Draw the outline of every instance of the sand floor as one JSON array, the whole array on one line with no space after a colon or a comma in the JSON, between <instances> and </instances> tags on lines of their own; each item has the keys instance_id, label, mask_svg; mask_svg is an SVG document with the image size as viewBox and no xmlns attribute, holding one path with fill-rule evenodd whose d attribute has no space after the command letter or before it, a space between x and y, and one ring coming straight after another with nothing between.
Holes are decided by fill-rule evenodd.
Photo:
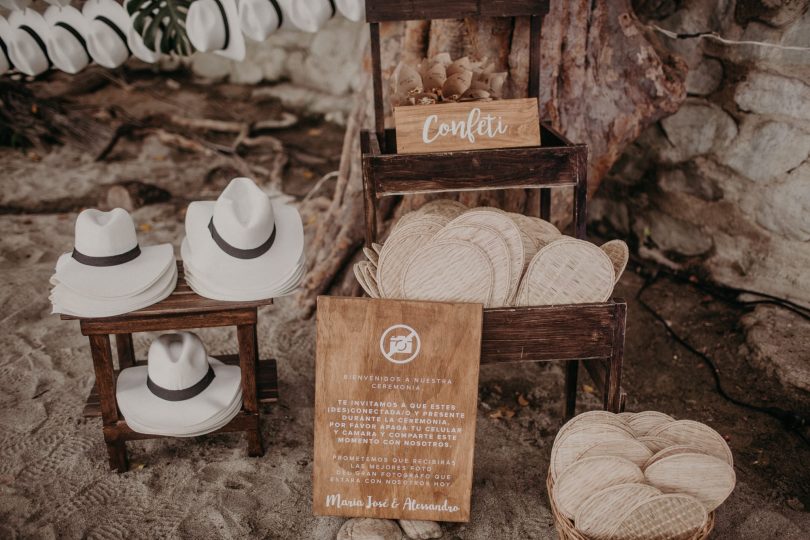
<instances>
[{"instance_id":1,"label":"sand floor","mask_svg":"<svg viewBox=\"0 0 810 540\"><path fill-rule=\"evenodd\" d=\"M174 153L149 140L138 142L135 151L117 153L105 163L92 163L61 149L34 161L18 151L0 150L3 184L0 219L0 298L3 329L0 344L0 538L333 538L344 520L311 515L314 321L300 318L293 300L286 299L260 311L259 337L262 356L274 355L279 361L280 402L264 410L262 430L267 452L263 458L248 458L242 435L216 435L187 440L169 439L129 443L132 470L122 475L109 472L99 419L82 419L82 405L94 381L87 339L80 335L78 325L49 314L48 282L58 255L71 248L76 209L94 201L97 185L128 178L144 178L177 194L204 188L186 183L206 168L189 158L179 167ZM707 368L674 343L633 298L642 284L641 278L627 271L616 292L630 301L624 388L629 392L628 410L654 409L709 423L727 437L735 456L738 485L719 513L714 538L734 540L810 539L810 449L771 418L730 405L715 393ZM468 524L444 524L446 539L556 538L547 502L545 480L551 444L561 421L562 367L556 363L482 368L471 520ZM752 371L741 352L740 313L688 285L663 280L647 291L647 300L717 360L734 393L755 401L778 396L779 389L765 375ZM182 236L182 204L175 200L138 209L134 214L143 244L171 242L177 247ZM230 329L199 332L212 353L235 352L235 337ZM599 403L583 374L579 410L598 408ZM136 352L142 359L153 335L135 335ZM493 414L497 410L514 412L514 416ZM529 401L521 408L518 395Z\"/></svg>"}]
</instances>

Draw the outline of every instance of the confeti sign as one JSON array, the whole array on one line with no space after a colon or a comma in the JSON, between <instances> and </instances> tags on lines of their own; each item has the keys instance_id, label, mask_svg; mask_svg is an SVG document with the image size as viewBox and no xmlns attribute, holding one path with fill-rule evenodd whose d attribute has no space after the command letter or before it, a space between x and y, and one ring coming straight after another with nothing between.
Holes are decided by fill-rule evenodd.
<instances>
[{"instance_id":1,"label":"confeti sign","mask_svg":"<svg viewBox=\"0 0 810 540\"><path fill-rule=\"evenodd\" d=\"M403 154L534 146L540 145L540 137L537 98L465 102L414 106L394 107L394 114L396 130L397 152Z\"/></svg>"},{"instance_id":2,"label":"confeti sign","mask_svg":"<svg viewBox=\"0 0 810 540\"><path fill-rule=\"evenodd\" d=\"M483 306L477 304L424 302L351 298L319 297L317 315L317 335L313 510L319 515L450 521L463 522L469 519Z\"/></svg>"}]
</instances>

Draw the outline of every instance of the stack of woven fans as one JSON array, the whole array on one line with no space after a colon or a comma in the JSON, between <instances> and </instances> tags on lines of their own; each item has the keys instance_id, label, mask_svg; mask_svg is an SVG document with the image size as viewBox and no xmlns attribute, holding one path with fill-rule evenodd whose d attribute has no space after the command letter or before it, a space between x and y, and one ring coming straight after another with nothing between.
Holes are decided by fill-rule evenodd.
<instances>
[{"instance_id":1,"label":"stack of woven fans","mask_svg":"<svg viewBox=\"0 0 810 540\"><path fill-rule=\"evenodd\" d=\"M627 263L629 252L625 242L614 240L600 246L563 235L549 221L491 208L469 208L456 201L443 199L430 202L400 219L383 245L376 244L364 250L367 260L357 263L354 268L356 279L371 298L388 298L481 303L486 307L523 306L603 302L609 298Z\"/></svg>"},{"instance_id":2,"label":"stack of woven fans","mask_svg":"<svg viewBox=\"0 0 810 540\"><path fill-rule=\"evenodd\" d=\"M549 495L556 524L562 538L602 540L678 540L706 538L713 527L715 510L733 491L735 483L732 454L723 437L705 424L688 420L676 420L665 414L653 411L615 414L603 411L592 411L575 417L560 429L552 449L548 479Z\"/></svg>"}]
</instances>

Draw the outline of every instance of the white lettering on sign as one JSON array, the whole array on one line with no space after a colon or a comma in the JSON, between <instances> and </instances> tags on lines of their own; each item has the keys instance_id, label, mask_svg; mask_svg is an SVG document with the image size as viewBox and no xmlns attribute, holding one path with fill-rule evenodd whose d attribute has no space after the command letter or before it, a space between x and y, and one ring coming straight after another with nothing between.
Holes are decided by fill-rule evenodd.
<instances>
[{"instance_id":1,"label":"white lettering on sign","mask_svg":"<svg viewBox=\"0 0 810 540\"><path fill-rule=\"evenodd\" d=\"M430 144L442 137L451 136L467 140L474 145L477 136L491 138L507 133L509 126L503 123L502 117L489 114L482 116L480 108L471 109L466 120L441 122L438 115L434 114L427 116L424 122L422 132L422 139L425 144Z\"/></svg>"}]
</instances>

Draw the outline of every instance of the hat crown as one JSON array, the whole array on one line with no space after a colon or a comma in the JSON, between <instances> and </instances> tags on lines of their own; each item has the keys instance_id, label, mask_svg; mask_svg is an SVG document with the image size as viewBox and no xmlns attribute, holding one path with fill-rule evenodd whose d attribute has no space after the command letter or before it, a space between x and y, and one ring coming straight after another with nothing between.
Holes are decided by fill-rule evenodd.
<instances>
[{"instance_id":1,"label":"hat crown","mask_svg":"<svg viewBox=\"0 0 810 540\"><path fill-rule=\"evenodd\" d=\"M95 19L90 22L88 34L86 38L87 43L87 47L94 59L103 66L111 69L119 66L125 62L129 55L127 45L117 33L107 24L99 20Z\"/></svg>"},{"instance_id":2,"label":"hat crown","mask_svg":"<svg viewBox=\"0 0 810 540\"><path fill-rule=\"evenodd\" d=\"M273 207L268 196L250 178L235 178L229 183L216 202L213 211L213 222L218 234L230 245L239 249L254 249L267 242L274 230L275 224Z\"/></svg>"},{"instance_id":3,"label":"hat crown","mask_svg":"<svg viewBox=\"0 0 810 540\"><path fill-rule=\"evenodd\" d=\"M256 41L263 41L274 31L279 27L279 17L273 5L267 0L242 0L239 8L240 22L243 31L247 36Z\"/></svg>"},{"instance_id":4,"label":"hat crown","mask_svg":"<svg viewBox=\"0 0 810 540\"><path fill-rule=\"evenodd\" d=\"M17 28L12 35L12 41L9 48L9 53L15 66L21 71L28 75L37 75L48 69L48 60L45 52L31 35L24 30ZM32 30L36 33L36 29Z\"/></svg>"},{"instance_id":5,"label":"hat crown","mask_svg":"<svg viewBox=\"0 0 810 540\"><path fill-rule=\"evenodd\" d=\"M135 248L138 244L134 223L129 213L120 207L108 212L92 209L85 210L78 216L75 227L74 247L84 255L95 257L104 257L117 255L128 252Z\"/></svg>"},{"instance_id":6,"label":"hat crown","mask_svg":"<svg viewBox=\"0 0 810 540\"><path fill-rule=\"evenodd\" d=\"M332 4L327 0L296 0L290 3L290 17L296 26L302 30L308 32L317 32L333 15Z\"/></svg>"},{"instance_id":7,"label":"hat crown","mask_svg":"<svg viewBox=\"0 0 810 540\"><path fill-rule=\"evenodd\" d=\"M51 36L48 41L48 47L55 63L68 67L75 71L81 69L87 62L87 56L84 47L73 34L61 27L53 27Z\"/></svg>"},{"instance_id":8,"label":"hat crown","mask_svg":"<svg viewBox=\"0 0 810 540\"><path fill-rule=\"evenodd\" d=\"M162 388L169 390L182 390L197 384L207 373L209 369L209 361L205 346L197 335L190 332L179 332L172 334L164 334L155 339L150 346L148 354L147 371L149 379Z\"/></svg>"},{"instance_id":9,"label":"hat crown","mask_svg":"<svg viewBox=\"0 0 810 540\"><path fill-rule=\"evenodd\" d=\"M223 12L214 0L197 0L190 5L186 17L186 28L189 39L196 49L203 52L210 52L225 48L226 22L223 18Z\"/></svg>"}]
</instances>

